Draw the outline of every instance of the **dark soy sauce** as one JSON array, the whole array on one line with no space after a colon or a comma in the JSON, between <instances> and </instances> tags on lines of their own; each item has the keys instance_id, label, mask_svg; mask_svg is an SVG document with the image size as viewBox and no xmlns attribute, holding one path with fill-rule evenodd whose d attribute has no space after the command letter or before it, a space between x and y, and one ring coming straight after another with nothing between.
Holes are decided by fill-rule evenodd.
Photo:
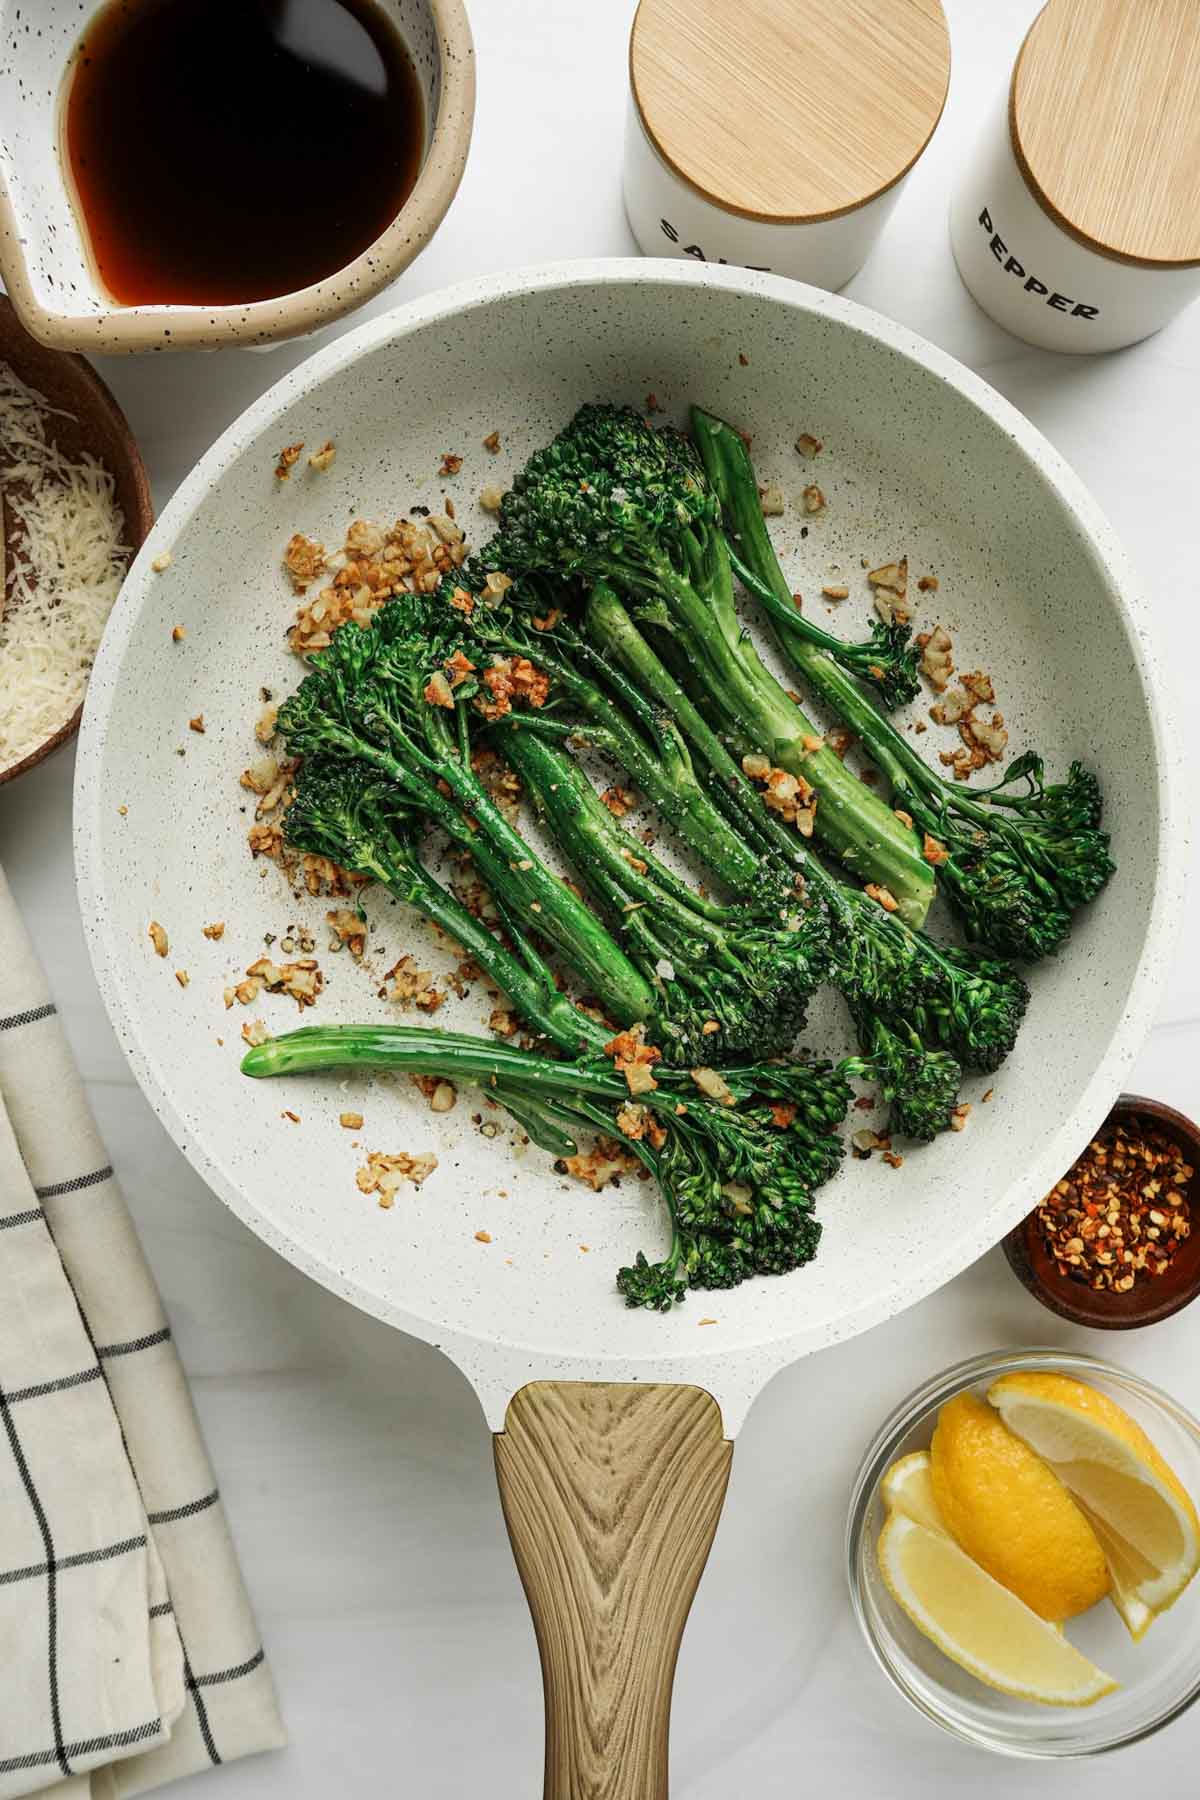
<instances>
[{"instance_id":1,"label":"dark soy sauce","mask_svg":"<svg viewBox=\"0 0 1200 1800\"><path fill-rule=\"evenodd\" d=\"M76 54L64 111L66 151L95 264L106 290L121 304L232 304L281 296L329 276L363 251L390 223L414 186L423 150L423 104L415 72L397 32L370 0L116 0L94 20Z\"/></svg>"}]
</instances>

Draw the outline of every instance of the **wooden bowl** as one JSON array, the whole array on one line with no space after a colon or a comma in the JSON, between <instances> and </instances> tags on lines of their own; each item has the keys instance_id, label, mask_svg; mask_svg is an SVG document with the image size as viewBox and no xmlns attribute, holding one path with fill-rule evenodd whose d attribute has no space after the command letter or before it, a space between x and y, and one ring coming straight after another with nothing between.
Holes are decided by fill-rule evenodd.
<instances>
[{"instance_id":1,"label":"wooden bowl","mask_svg":"<svg viewBox=\"0 0 1200 1800\"><path fill-rule=\"evenodd\" d=\"M69 417L49 416L46 431L66 456L74 458L87 450L98 458L114 476L116 498L125 520L124 537L132 558L150 531L154 517L149 481L129 425L107 386L83 357L47 348L34 339L21 324L9 299L0 293L0 361L8 364L21 380L41 393L53 408L61 408ZM43 743L18 762L0 772L0 784L8 783L34 766L77 732L82 715L82 701L71 716Z\"/></svg>"},{"instance_id":2,"label":"wooden bowl","mask_svg":"<svg viewBox=\"0 0 1200 1800\"><path fill-rule=\"evenodd\" d=\"M1168 1318L1190 1303L1200 1291L1200 1231L1193 1229L1162 1276L1141 1281L1124 1294L1106 1289L1096 1290L1061 1274L1047 1248L1035 1209L1001 1241L1011 1268L1032 1295L1056 1315L1092 1329L1121 1330L1136 1328ZM1115 1103L1106 1123L1141 1115L1153 1119L1163 1133L1179 1145L1192 1167L1200 1169L1200 1128L1171 1106L1142 1096L1125 1094ZM1190 1203L1200 1197L1200 1183L1194 1175L1182 1191Z\"/></svg>"}]
</instances>

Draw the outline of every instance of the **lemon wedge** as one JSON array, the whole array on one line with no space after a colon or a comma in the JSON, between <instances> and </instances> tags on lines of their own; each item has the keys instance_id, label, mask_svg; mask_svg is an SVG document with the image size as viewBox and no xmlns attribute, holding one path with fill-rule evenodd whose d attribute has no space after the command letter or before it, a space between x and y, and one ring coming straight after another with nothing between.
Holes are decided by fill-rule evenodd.
<instances>
[{"instance_id":1,"label":"lemon wedge","mask_svg":"<svg viewBox=\"0 0 1200 1800\"><path fill-rule=\"evenodd\" d=\"M1007 1694L1048 1705L1086 1707L1115 1689L1116 1682L1087 1659L1056 1629L982 1569L944 1532L932 1530L897 1510L889 1514L878 1543L879 1568L888 1590L916 1627L952 1660L982 1682Z\"/></svg>"},{"instance_id":2,"label":"lemon wedge","mask_svg":"<svg viewBox=\"0 0 1200 1800\"><path fill-rule=\"evenodd\" d=\"M1081 1508L1090 1519L1108 1563L1111 1584L1109 1598L1134 1641L1140 1641L1157 1615L1140 1597L1142 1587L1157 1573L1132 1547L1126 1544L1081 1502Z\"/></svg>"},{"instance_id":3,"label":"lemon wedge","mask_svg":"<svg viewBox=\"0 0 1200 1800\"><path fill-rule=\"evenodd\" d=\"M926 1451L915 1451L899 1459L887 1469L880 1483L880 1493L888 1512L898 1512L929 1530L946 1534L946 1528L933 1495L930 1454ZM1053 1622L1053 1629L1060 1633L1064 1630L1061 1622ZM1103 1544L1103 1534L1097 1529L1097 1534Z\"/></svg>"},{"instance_id":4,"label":"lemon wedge","mask_svg":"<svg viewBox=\"0 0 1200 1800\"><path fill-rule=\"evenodd\" d=\"M935 1506L951 1536L972 1559L1045 1621L1062 1621L1088 1609L1108 1593L1111 1581L1105 1556L1092 1526L1057 1474L977 1396L966 1390L941 1407L931 1445L930 1479Z\"/></svg>"},{"instance_id":5,"label":"lemon wedge","mask_svg":"<svg viewBox=\"0 0 1200 1800\"><path fill-rule=\"evenodd\" d=\"M1043 1371L1008 1374L993 1384L987 1396L1007 1427L1051 1467L1091 1520L1111 1570L1113 1602L1133 1637L1140 1638L1155 1618L1176 1600L1200 1568L1200 1520L1190 1496L1143 1429L1109 1395L1071 1377Z\"/></svg>"},{"instance_id":6,"label":"lemon wedge","mask_svg":"<svg viewBox=\"0 0 1200 1800\"><path fill-rule=\"evenodd\" d=\"M881 1480L880 1491L884 1503L889 1512L898 1512L930 1530L945 1532L946 1528L937 1507L932 1488L930 1454L922 1450L906 1455L890 1466Z\"/></svg>"}]
</instances>

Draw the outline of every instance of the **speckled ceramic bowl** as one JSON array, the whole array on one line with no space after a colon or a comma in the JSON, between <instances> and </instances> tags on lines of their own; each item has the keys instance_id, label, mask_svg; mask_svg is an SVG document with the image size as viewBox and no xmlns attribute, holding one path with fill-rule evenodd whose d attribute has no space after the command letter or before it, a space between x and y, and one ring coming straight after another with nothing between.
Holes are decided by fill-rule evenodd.
<instances>
[{"instance_id":1,"label":"speckled ceramic bowl","mask_svg":"<svg viewBox=\"0 0 1200 1800\"><path fill-rule=\"evenodd\" d=\"M383 233L352 262L317 284L273 299L228 306L121 306L105 291L93 266L60 147L62 97L70 62L88 22L108 0L35 0L25 6L0 6L0 276L27 330L49 347L96 353L265 345L314 331L362 305L407 267L433 235L453 200L466 162L473 121L475 86L472 37L462 0L374 0L408 46L425 102L426 139L420 175L401 211Z\"/></svg>"},{"instance_id":2,"label":"speckled ceramic bowl","mask_svg":"<svg viewBox=\"0 0 1200 1800\"><path fill-rule=\"evenodd\" d=\"M730 1436L760 1383L790 1359L870 1327L946 1281L999 1239L1040 1198L1110 1107L1153 1016L1180 901L1177 739L1165 726L1144 611L1124 555L1089 496L1047 442L988 385L901 327L840 298L747 270L614 260L522 271L466 284L367 323L287 376L223 435L177 492L132 569L96 662L79 746L76 824L81 907L102 992L132 1066L167 1127L218 1193L273 1245L348 1299L442 1346L475 1380L493 1423L530 1372L697 1382L717 1397ZM936 573L940 590L919 596L922 623L950 626L960 668L991 672L1016 753L1036 744L1056 771L1085 756L1104 785L1119 872L1058 957L1032 972L1032 1003L1016 1055L996 1077L970 1081L968 1130L906 1153L901 1168L853 1159L821 1193L822 1253L804 1272L698 1298L667 1317L623 1309L612 1286L617 1266L665 1243L663 1219L649 1183L596 1193L556 1176L548 1159L474 1127L477 1095L436 1116L416 1090L356 1077L252 1083L238 1075L241 1023L260 1014L276 1033L301 1022L293 1002L264 995L250 1011L222 1006L223 987L300 916L312 926L327 984L315 1016L326 1021L402 1017L377 995L383 971L405 950L436 971L448 961L410 916L373 894L370 969L326 952L328 900L295 901L273 867L250 857L240 772L253 757L260 684L285 694L302 674L283 637L295 607L279 561L294 530L337 546L351 515L388 519L451 494L468 537L481 544L494 524L475 502L591 397L641 402L651 390L668 421L698 399L750 431L761 479L782 483L788 510L773 521L794 585L813 598L839 568L853 592L830 629L861 636L871 606L863 570L907 552L913 576ZM437 1152L439 1173L385 1214L355 1188L365 1149ZM323 476L299 463L286 483L273 474L281 445L335 439L338 458ZM795 501L815 470L792 447L803 431L824 440L818 467L827 509L807 518ZM820 1048L848 1048L844 1013L824 994L805 1039ZM469 1001L447 1003L437 1022L482 1028L491 1004L478 983ZM152 917L169 932L170 957L157 959L146 931ZM361 1133L338 1126L343 1107L365 1114ZM439 475L444 452L465 458L456 477ZM928 753L955 739L929 728ZM227 924L219 943L200 934L216 920Z\"/></svg>"}]
</instances>

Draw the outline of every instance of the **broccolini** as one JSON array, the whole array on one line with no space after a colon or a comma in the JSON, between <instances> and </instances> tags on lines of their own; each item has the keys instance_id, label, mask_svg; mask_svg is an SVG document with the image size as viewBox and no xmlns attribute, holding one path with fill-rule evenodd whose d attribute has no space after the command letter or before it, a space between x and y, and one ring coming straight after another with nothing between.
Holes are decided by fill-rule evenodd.
<instances>
[{"instance_id":1,"label":"broccolini","mask_svg":"<svg viewBox=\"0 0 1200 1800\"><path fill-rule=\"evenodd\" d=\"M843 1149L835 1131L850 1103L850 1090L843 1070L824 1063L748 1064L723 1071L730 1104L704 1099L693 1086L685 1099L679 1080L645 1091L633 1105L621 1078L604 1061L562 1062L464 1035L424 1028L393 1026L326 1026L301 1029L253 1047L243 1059L242 1070L253 1078L366 1067L477 1082L512 1113L540 1146L563 1158L577 1153L580 1134L600 1132L623 1143L656 1176L670 1215L671 1243L665 1258L650 1261L643 1253L618 1273L617 1284L628 1306L666 1311L692 1288L731 1288L754 1274L782 1274L801 1266L815 1255L821 1228L813 1213L813 1194L839 1167Z\"/></svg>"},{"instance_id":2,"label":"broccolini","mask_svg":"<svg viewBox=\"0 0 1200 1800\"><path fill-rule=\"evenodd\" d=\"M784 606L789 590L762 516L752 464L742 438L731 426L698 408L692 408L692 429L707 476L720 500L731 541L756 594L767 599L770 618L781 647L811 688L858 737L889 785L892 799L939 848L938 879L963 921L967 936L1007 956L1033 961L1057 949L1068 936L1073 912L1097 897L1113 871L1106 835L1099 829L1103 804L1096 778L1078 762L1072 764L1065 783L1045 784L1042 759L1033 753L1015 759L997 787L972 792L939 776L878 710L862 686L821 647L796 629ZM1012 784L1024 779L1026 790L1010 791Z\"/></svg>"}]
</instances>

